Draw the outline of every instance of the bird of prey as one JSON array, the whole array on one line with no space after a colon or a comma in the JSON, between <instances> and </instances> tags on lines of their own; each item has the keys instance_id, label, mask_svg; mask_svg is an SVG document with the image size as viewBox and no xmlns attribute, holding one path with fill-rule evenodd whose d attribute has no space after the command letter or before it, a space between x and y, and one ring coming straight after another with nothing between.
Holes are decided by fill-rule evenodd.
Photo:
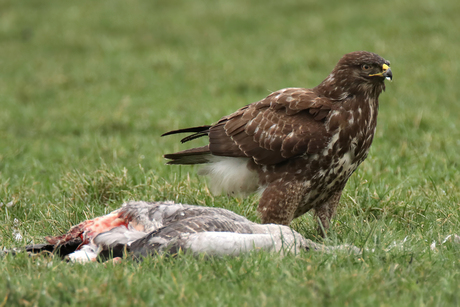
<instances>
[{"instance_id":1,"label":"bird of prey","mask_svg":"<svg viewBox=\"0 0 460 307\"><path fill-rule=\"evenodd\" d=\"M24 248L11 250L5 252L13 253L24 251L35 253L46 251L77 262L95 261L99 257L120 256L126 252L136 258L163 253L175 254L180 250L197 254L205 254L209 256L237 255L254 250L263 250L285 254L296 254L303 250L321 251L331 253L337 250L343 250L353 253L358 253L359 249L350 245L343 245L327 247L307 239L287 226L271 224L265 225L254 223L226 209L195 206L168 202L145 202L139 201L126 203L120 208L106 215L85 221L71 228L66 234L45 238L49 243L31 245Z\"/></svg>"},{"instance_id":2,"label":"bird of prey","mask_svg":"<svg viewBox=\"0 0 460 307\"><path fill-rule=\"evenodd\" d=\"M171 131L164 134L193 133L181 140L186 142L206 135L209 139L209 145L165 155L170 164L207 164L198 172L211 177L211 191L231 194L244 194L259 191L261 195L258 207L262 222L289 225L292 220L313 208L320 222L319 233L327 229L338 204L347 180L367 156L376 130L379 96L385 89L385 79L392 80L391 63L373 52L358 51L344 55L324 81L314 88L287 88L274 92L262 100L245 106L230 115L222 117L216 124Z\"/></svg>"}]
</instances>

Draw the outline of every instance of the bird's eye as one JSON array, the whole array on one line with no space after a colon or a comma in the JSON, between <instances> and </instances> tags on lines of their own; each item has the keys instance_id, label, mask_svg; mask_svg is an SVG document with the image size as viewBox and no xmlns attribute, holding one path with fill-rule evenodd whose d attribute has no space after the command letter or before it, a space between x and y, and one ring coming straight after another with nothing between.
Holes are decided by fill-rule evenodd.
<instances>
[{"instance_id":1,"label":"bird's eye","mask_svg":"<svg viewBox=\"0 0 460 307\"><path fill-rule=\"evenodd\" d=\"M364 64L360 67L364 70L368 70L372 67L371 66L367 64Z\"/></svg>"}]
</instances>

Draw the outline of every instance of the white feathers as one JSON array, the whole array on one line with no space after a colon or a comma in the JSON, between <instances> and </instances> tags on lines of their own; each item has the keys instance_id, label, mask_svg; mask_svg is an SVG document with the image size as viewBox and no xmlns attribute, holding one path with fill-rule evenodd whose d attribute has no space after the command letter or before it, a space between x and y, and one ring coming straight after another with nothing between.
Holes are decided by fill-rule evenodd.
<instances>
[{"instance_id":1,"label":"white feathers","mask_svg":"<svg viewBox=\"0 0 460 307\"><path fill-rule=\"evenodd\" d=\"M338 168L343 167L344 170L347 171L353 167L351 166L354 166L352 162L352 154L351 152L347 152L339 159ZM337 168L336 173L338 173L338 169Z\"/></svg>"},{"instance_id":2,"label":"white feathers","mask_svg":"<svg viewBox=\"0 0 460 307\"><path fill-rule=\"evenodd\" d=\"M339 96L339 100L344 100L348 97L349 97L350 94L346 91L345 91Z\"/></svg>"},{"instance_id":3,"label":"white feathers","mask_svg":"<svg viewBox=\"0 0 460 307\"><path fill-rule=\"evenodd\" d=\"M14 225L13 228L12 234L15 241L20 241L24 238L23 237L21 233L18 229L19 224L19 220L16 218L14 218L13 225ZM6 205L8 206L11 202L10 203Z\"/></svg>"},{"instance_id":4,"label":"white feathers","mask_svg":"<svg viewBox=\"0 0 460 307\"><path fill-rule=\"evenodd\" d=\"M98 255L102 249L101 246L98 246L94 244L85 244L78 250L72 253L67 256L70 261L72 262L85 263L89 262L96 261Z\"/></svg>"},{"instance_id":5,"label":"white feathers","mask_svg":"<svg viewBox=\"0 0 460 307\"><path fill-rule=\"evenodd\" d=\"M258 177L256 172L249 170L248 166L249 158L242 158L226 157L212 156L210 159L210 163L201 168L198 172L199 175L206 175L210 177L210 184L211 192L217 195L223 193L230 195L246 195L257 190L258 186Z\"/></svg>"},{"instance_id":6,"label":"white feathers","mask_svg":"<svg viewBox=\"0 0 460 307\"><path fill-rule=\"evenodd\" d=\"M328 142L328 146L323 150L323 155L327 155L329 150L333 148L334 144L338 141L339 137L340 132L339 134L339 132L335 134L331 137L329 144Z\"/></svg>"},{"instance_id":7,"label":"white feathers","mask_svg":"<svg viewBox=\"0 0 460 307\"><path fill-rule=\"evenodd\" d=\"M354 122L354 118L353 114L350 114L350 116L348 120L348 125L350 125L351 126Z\"/></svg>"},{"instance_id":8,"label":"white feathers","mask_svg":"<svg viewBox=\"0 0 460 307\"><path fill-rule=\"evenodd\" d=\"M331 73L326 79L325 82L328 83L334 83L335 79L335 75Z\"/></svg>"},{"instance_id":9,"label":"white feathers","mask_svg":"<svg viewBox=\"0 0 460 307\"><path fill-rule=\"evenodd\" d=\"M295 132L293 131L289 133L285 138L285 140L287 140L293 137L295 137Z\"/></svg>"},{"instance_id":10,"label":"white feathers","mask_svg":"<svg viewBox=\"0 0 460 307\"><path fill-rule=\"evenodd\" d=\"M277 124L274 124L269 128L268 133L270 134L274 132L274 130L276 130L278 126Z\"/></svg>"},{"instance_id":11,"label":"white feathers","mask_svg":"<svg viewBox=\"0 0 460 307\"><path fill-rule=\"evenodd\" d=\"M120 226L112 229L112 230L100 234L92 241L97 245L102 245L108 247L113 247L119 244L125 245L129 245L133 242L144 237L148 232L138 231L133 229L129 229L124 226Z\"/></svg>"},{"instance_id":12,"label":"white feathers","mask_svg":"<svg viewBox=\"0 0 460 307\"><path fill-rule=\"evenodd\" d=\"M226 255L235 256L255 250L261 250L278 253L282 256L290 254L296 255L302 250L310 250L331 253L339 250L343 250L352 253L357 254L361 251L356 247L351 245L325 246L304 238L303 236L287 226L272 224L260 224L250 223L252 234L247 234L228 232L217 232L187 233L181 234L179 240L186 242L184 247L188 250L195 254L205 254L211 256L222 256Z\"/></svg>"},{"instance_id":13,"label":"white feathers","mask_svg":"<svg viewBox=\"0 0 460 307\"><path fill-rule=\"evenodd\" d=\"M277 252L281 255L292 254L297 254L301 251L307 248L316 250L321 249L319 245L307 240L298 233L286 226L271 224L252 224L252 234L246 234L227 232L207 232L181 235L181 239L186 241L186 248L196 254L206 253L206 255L221 256L227 255L236 256L254 250L263 250L269 252Z\"/></svg>"},{"instance_id":14,"label":"white feathers","mask_svg":"<svg viewBox=\"0 0 460 307\"><path fill-rule=\"evenodd\" d=\"M279 233L276 237L270 234L246 234L223 232L205 232L203 233L196 233L188 235L186 247L195 254L204 254L212 256L225 256L223 255L236 256L254 250L262 250L270 252L280 252L280 254L284 254L291 253L295 254L299 253L301 249L300 245L301 241L295 242L293 235L289 238L283 238Z\"/></svg>"}]
</instances>

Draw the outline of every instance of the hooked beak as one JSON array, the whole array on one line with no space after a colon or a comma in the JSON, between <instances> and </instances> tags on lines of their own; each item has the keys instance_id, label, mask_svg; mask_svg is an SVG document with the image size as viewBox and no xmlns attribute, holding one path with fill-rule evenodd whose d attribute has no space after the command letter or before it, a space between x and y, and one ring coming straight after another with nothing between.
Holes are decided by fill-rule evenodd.
<instances>
[{"instance_id":1,"label":"hooked beak","mask_svg":"<svg viewBox=\"0 0 460 307\"><path fill-rule=\"evenodd\" d=\"M393 78L392 72L390 68L387 64L383 64L382 67L382 73L372 74L368 76L378 76L383 77L390 81L392 81L392 76Z\"/></svg>"}]
</instances>

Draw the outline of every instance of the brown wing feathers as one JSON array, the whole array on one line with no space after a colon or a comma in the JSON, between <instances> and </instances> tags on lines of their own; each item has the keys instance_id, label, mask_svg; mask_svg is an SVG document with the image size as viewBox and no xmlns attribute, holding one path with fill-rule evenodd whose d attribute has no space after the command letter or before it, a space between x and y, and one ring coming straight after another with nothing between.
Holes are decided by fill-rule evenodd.
<instances>
[{"instance_id":1,"label":"brown wing feathers","mask_svg":"<svg viewBox=\"0 0 460 307\"><path fill-rule=\"evenodd\" d=\"M180 140L184 142L209 134L209 146L183 151L173 154L165 155L165 158L174 159L167 164L191 164L209 162L205 159L196 159L198 155L212 154L218 156L241 157L252 157L256 163L267 165L279 163L291 157L305 153L314 153L326 146L329 136L325 129L323 120L327 117L332 107L330 101L319 97L314 91L300 88L290 88L275 92L262 100L244 107L232 114L223 118L213 126L203 126L176 130L163 134L163 136L179 133L195 133ZM195 155L191 160L184 160L185 155Z\"/></svg>"}]
</instances>

